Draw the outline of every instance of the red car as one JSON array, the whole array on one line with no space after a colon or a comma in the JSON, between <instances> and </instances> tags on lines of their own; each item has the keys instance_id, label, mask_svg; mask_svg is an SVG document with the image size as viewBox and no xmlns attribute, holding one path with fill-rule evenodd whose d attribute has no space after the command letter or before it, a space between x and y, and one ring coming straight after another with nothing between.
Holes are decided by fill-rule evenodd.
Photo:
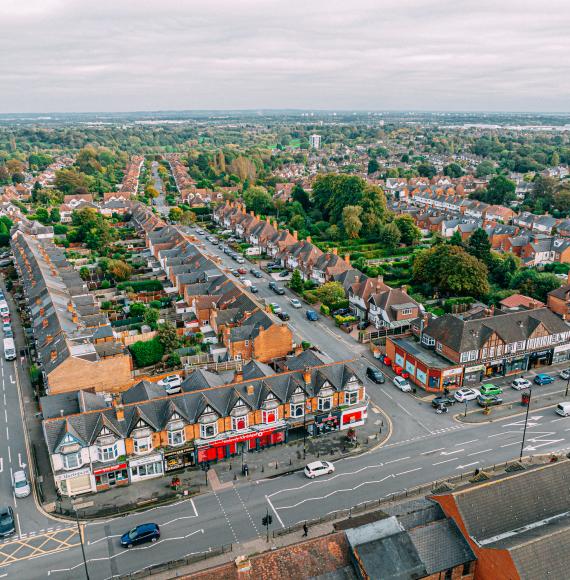
<instances>
[{"instance_id":1,"label":"red car","mask_svg":"<svg viewBox=\"0 0 570 580\"><path fill-rule=\"evenodd\" d=\"M243 268L238 268L238 270L236 270L240 273L238 274L245 275L247 272L247 270Z\"/></svg>"},{"instance_id":2,"label":"red car","mask_svg":"<svg viewBox=\"0 0 570 580\"><path fill-rule=\"evenodd\" d=\"M402 367L398 365L393 365L393 369L396 375L400 376L405 379L408 379L410 375Z\"/></svg>"}]
</instances>

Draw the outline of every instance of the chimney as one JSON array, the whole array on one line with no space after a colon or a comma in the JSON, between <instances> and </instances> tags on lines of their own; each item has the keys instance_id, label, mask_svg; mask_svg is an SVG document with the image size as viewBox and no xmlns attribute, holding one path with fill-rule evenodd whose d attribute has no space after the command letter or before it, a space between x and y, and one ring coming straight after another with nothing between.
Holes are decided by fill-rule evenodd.
<instances>
[{"instance_id":1,"label":"chimney","mask_svg":"<svg viewBox=\"0 0 570 580\"><path fill-rule=\"evenodd\" d=\"M51 334L48 334L46 338L46 344L48 344L52 342L53 338Z\"/></svg>"},{"instance_id":2,"label":"chimney","mask_svg":"<svg viewBox=\"0 0 570 580\"><path fill-rule=\"evenodd\" d=\"M247 395L252 396L254 395L254 385L250 384L251 385L247 385L246 390Z\"/></svg>"},{"instance_id":3,"label":"chimney","mask_svg":"<svg viewBox=\"0 0 570 580\"><path fill-rule=\"evenodd\" d=\"M73 310L73 304L71 300L69 302L68 300L67 309L70 312L74 311Z\"/></svg>"},{"instance_id":4,"label":"chimney","mask_svg":"<svg viewBox=\"0 0 570 580\"><path fill-rule=\"evenodd\" d=\"M310 367L306 366L304 369L303 374L303 379L306 385L310 385L311 383L311 371Z\"/></svg>"},{"instance_id":5,"label":"chimney","mask_svg":"<svg viewBox=\"0 0 570 580\"><path fill-rule=\"evenodd\" d=\"M350 266L351 265L350 258L350 254L345 254L344 259L345 263Z\"/></svg>"},{"instance_id":6,"label":"chimney","mask_svg":"<svg viewBox=\"0 0 570 580\"><path fill-rule=\"evenodd\" d=\"M268 215L266 218L266 223L270 225L270 218Z\"/></svg>"},{"instance_id":7,"label":"chimney","mask_svg":"<svg viewBox=\"0 0 570 580\"><path fill-rule=\"evenodd\" d=\"M296 230L292 232L294 233L292 234L294 239L297 240L298 240L298 233Z\"/></svg>"},{"instance_id":8,"label":"chimney","mask_svg":"<svg viewBox=\"0 0 570 580\"><path fill-rule=\"evenodd\" d=\"M360 275L355 275L354 278L355 283L359 283L360 281Z\"/></svg>"},{"instance_id":9,"label":"chimney","mask_svg":"<svg viewBox=\"0 0 570 580\"><path fill-rule=\"evenodd\" d=\"M334 255L338 255L338 248L334 247L336 248L332 248L332 254Z\"/></svg>"},{"instance_id":10,"label":"chimney","mask_svg":"<svg viewBox=\"0 0 570 580\"><path fill-rule=\"evenodd\" d=\"M123 405L121 404L116 404L115 409L116 417L118 421L123 421L125 420L124 409Z\"/></svg>"},{"instance_id":11,"label":"chimney","mask_svg":"<svg viewBox=\"0 0 570 580\"><path fill-rule=\"evenodd\" d=\"M234 380L234 382L240 382L244 380L242 365L238 364L235 369Z\"/></svg>"},{"instance_id":12,"label":"chimney","mask_svg":"<svg viewBox=\"0 0 570 580\"><path fill-rule=\"evenodd\" d=\"M57 358L57 352L56 350L52 350L50 353L50 360L53 361Z\"/></svg>"},{"instance_id":13,"label":"chimney","mask_svg":"<svg viewBox=\"0 0 570 580\"><path fill-rule=\"evenodd\" d=\"M311 236L307 236L306 241L308 243L312 243L312 240Z\"/></svg>"},{"instance_id":14,"label":"chimney","mask_svg":"<svg viewBox=\"0 0 570 580\"><path fill-rule=\"evenodd\" d=\"M405 293L407 293L407 287L406 285L402 285L400 288L401 291Z\"/></svg>"},{"instance_id":15,"label":"chimney","mask_svg":"<svg viewBox=\"0 0 570 580\"><path fill-rule=\"evenodd\" d=\"M250 214L252 217L255 217L254 211L252 210L251 209Z\"/></svg>"},{"instance_id":16,"label":"chimney","mask_svg":"<svg viewBox=\"0 0 570 580\"><path fill-rule=\"evenodd\" d=\"M48 326L48 319L46 318L45 317L42 321L42 327L45 328Z\"/></svg>"},{"instance_id":17,"label":"chimney","mask_svg":"<svg viewBox=\"0 0 570 580\"><path fill-rule=\"evenodd\" d=\"M45 315L45 311L44 307L40 307L40 308L39 312L40 316L44 316Z\"/></svg>"},{"instance_id":18,"label":"chimney","mask_svg":"<svg viewBox=\"0 0 570 580\"><path fill-rule=\"evenodd\" d=\"M75 311L72 315L72 321L74 324L78 324L79 320L76 312Z\"/></svg>"}]
</instances>

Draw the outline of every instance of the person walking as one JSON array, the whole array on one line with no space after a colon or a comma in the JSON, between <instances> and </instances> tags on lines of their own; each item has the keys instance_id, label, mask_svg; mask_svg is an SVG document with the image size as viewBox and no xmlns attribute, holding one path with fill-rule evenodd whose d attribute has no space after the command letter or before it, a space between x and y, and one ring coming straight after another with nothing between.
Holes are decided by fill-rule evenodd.
<instances>
[{"instance_id":1,"label":"person walking","mask_svg":"<svg viewBox=\"0 0 570 580\"><path fill-rule=\"evenodd\" d=\"M303 537L307 537L308 535L308 527L306 521L303 525Z\"/></svg>"}]
</instances>

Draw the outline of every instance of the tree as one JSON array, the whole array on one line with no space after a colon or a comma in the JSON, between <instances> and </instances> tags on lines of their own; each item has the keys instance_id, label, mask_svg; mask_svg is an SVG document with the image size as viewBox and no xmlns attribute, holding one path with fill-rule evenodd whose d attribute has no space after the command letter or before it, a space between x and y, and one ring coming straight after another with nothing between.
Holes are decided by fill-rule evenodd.
<instances>
[{"instance_id":1,"label":"tree","mask_svg":"<svg viewBox=\"0 0 570 580\"><path fill-rule=\"evenodd\" d=\"M81 191L89 191L90 186L94 183L93 178L85 174L74 169L62 169L57 171L56 170L54 183L55 187L66 195L75 194Z\"/></svg>"},{"instance_id":2,"label":"tree","mask_svg":"<svg viewBox=\"0 0 570 580\"><path fill-rule=\"evenodd\" d=\"M106 219L93 208L85 207L72 213L72 223L77 229L75 233L76 240L80 242L84 242L89 249L97 249L103 251L108 250L109 245L116 238L116 233L110 226Z\"/></svg>"},{"instance_id":3,"label":"tree","mask_svg":"<svg viewBox=\"0 0 570 580\"><path fill-rule=\"evenodd\" d=\"M343 208L342 217L343 226L348 237L354 239L359 237L359 233L362 227L362 221L359 219L362 212L362 207L349 205Z\"/></svg>"},{"instance_id":4,"label":"tree","mask_svg":"<svg viewBox=\"0 0 570 580\"><path fill-rule=\"evenodd\" d=\"M252 186L242 195L247 209L252 211L256 214L266 214L274 209L273 203L273 199L264 187L258 186Z\"/></svg>"},{"instance_id":5,"label":"tree","mask_svg":"<svg viewBox=\"0 0 570 580\"><path fill-rule=\"evenodd\" d=\"M239 177L239 179L243 182L247 179L251 181L256 178L256 169L254 164L249 158L242 156L238 156L230 163L229 172Z\"/></svg>"},{"instance_id":6,"label":"tree","mask_svg":"<svg viewBox=\"0 0 570 580\"><path fill-rule=\"evenodd\" d=\"M157 322L159 318L160 314L158 310L154 308L149 308L145 311L143 320L144 324L150 326L152 330L156 330L157 326Z\"/></svg>"},{"instance_id":7,"label":"tree","mask_svg":"<svg viewBox=\"0 0 570 580\"><path fill-rule=\"evenodd\" d=\"M307 193L300 185L296 184L293 188L291 193L291 197L293 201L300 203L304 210L307 211L311 208L311 199Z\"/></svg>"},{"instance_id":8,"label":"tree","mask_svg":"<svg viewBox=\"0 0 570 580\"><path fill-rule=\"evenodd\" d=\"M180 340L177 333L176 328L169 320L163 323L158 325L157 334L157 338L163 347L165 352L169 353L173 351L178 348L180 344Z\"/></svg>"},{"instance_id":9,"label":"tree","mask_svg":"<svg viewBox=\"0 0 570 580\"><path fill-rule=\"evenodd\" d=\"M144 191L146 196L152 199L153 199L157 198L160 194L158 190L153 186L149 184L149 185L146 186Z\"/></svg>"},{"instance_id":10,"label":"tree","mask_svg":"<svg viewBox=\"0 0 570 580\"><path fill-rule=\"evenodd\" d=\"M303 291L304 285L301 274L300 274L299 270L295 269L292 274L291 279L289 283L291 290L297 293L301 293Z\"/></svg>"},{"instance_id":11,"label":"tree","mask_svg":"<svg viewBox=\"0 0 570 580\"><path fill-rule=\"evenodd\" d=\"M484 159L477 167L475 173L476 177L481 178L487 177L487 176L495 173L495 168L494 164L490 161Z\"/></svg>"},{"instance_id":12,"label":"tree","mask_svg":"<svg viewBox=\"0 0 570 580\"><path fill-rule=\"evenodd\" d=\"M413 218L409 215L403 215L396 218L394 222L398 229L401 235L401 242L407 245L413 245L417 243L421 240L421 231L415 224Z\"/></svg>"},{"instance_id":13,"label":"tree","mask_svg":"<svg viewBox=\"0 0 570 580\"><path fill-rule=\"evenodd\" d=\"M426 283L434 290L441 292L446 295L467 296L479 297L489 292L488 271L484 263L456 245L440 244L429 249L424 250L416 254L413 265L413 276L416 281Z\"/></svg>"},{"instance_id":14,"label":"tree","mask_svg":"<svg viewBox=\"0 0 570 580\"><path fill-rule=\"evenodd\" d=\"M367 174L370 175L375 173L378 172L380 167L378 162L376 158L371 158L368 162L367 170Z\"/></svg>"},{"instance_id":15,"label":"tree","mask_svg":"<svg viewBox=\"0 0 570 580\"><path fill-rule=\"evenodd\" d=\"M147 308L145 304L141 302L135 302L129 305L129 314L133 317L144 316L145 312L146 312Z\"/></svg>"},{"instance_id":16,"label":"tree","mask_svg":"<svg viewBox=\"0 0 570 580\"><path fill-rule=\"evenodd\" d=\"M131 277L133 270L131 266L122 260L111 260L108 267L108 272L112 275L115 280L120 281L126 281Z\"/></svg>"},{"instance_id":17,"label":"tree","mask_svg":"<svg viewBox=\"0 0 570 580\"><path fill-rule=\"evenodd\" d=\"M359 205L362 207L362 214L360 218L362 222L363 234L368 238L374 238L378 233L388 214L386 200L383 190L377 186L366 184L363 190L361 200Z\"/></svg>"},{"instance_id":18,"label":"tree","mask_svg":"<svg viewBox=\"0 0 570 580\"><path fill-rule=\"evenodd\" d=\"M335 224L331 224L326 230L325 234L328 239L332 241L336 241L340 239L341 237L341 233L340 228Z\"/></svg>"},{"instance_id":19,"label":"tree","mask_svg":"<svg viewBox=\"0 0 570 580\"><path fill-rule=\"evenodd\" d=\"M196 215L194 212L189 210L184 210L178 221L183 225L191 225L195 223L196 221Z\"/></svg>"},{"instance_id":20,"label":"tree","mask_svg":"<svg viewBox=\"0 0 570 580\"><path fill-rule=\"evenodd\" d=\"M481 260L488 265L491 260L491 244L488 235L482 228L478 228L473 232L466 245L466 250L473 256Z\"/></svg>"},{"instance_id":21,"label":"tree","mask_svg":"<svg viewBox=\"0 0 570 580\"><path fill-rule=\"evenodd\" d=\"M337 282L327 282L316 289L315 294L320 302L330 308L337 303L345 299L345 292L341 283Z\"/></svg>"},{"instance_id":22,"label":"tree","mask_svg":"<svg viewBox=\"0 0 570 580\"><path fill-rule=\"evenodd\" d=\"M461 235L457 229L452 235L448 242L451 246L452 245L463 247L463 241Z\"/></svg>"},{"instance_id":23,"label":"tree","mask_svg":"<svg viewBox=\"0 0 570 580\"><path fill-rule=\"evenodd\" d=\"M554 167L556 167L560 165L560 157L559 155L555 150L552 154L550 161L550 165Z\"/></svg>"},{"instance_id":24,"label":"tree","mask_svg":"<svg viewBox=\"0 0 570 580\"><path fill-rule=\"evenodd\" d=\"M513 276L510 283L510 288L518 290L521 293L546 303L547 299L547 293L560 287L560 281L556 275L551 273L540 273L533 269L522 269Z\"/></svg>"},{"instance_id":25,"label":"tree","mask_svg":"<svg viewBox=\"0 0 570 580\"><path fill-rule=\"evenodd\" d=\"M452 163L444 167L444 175L448 176L452 178L458 178L464 175L464 171L463 169L459 164L455 163Z\"/></svg>"},{"instance_id":26,"label":"tree","mask_svg":"<svg viewBox=\"0 0 570 580\"><path fill-rule=\"evenodd\" d=\"M422 162L417 167L417 171L421 177L433 178L437 174L437 170L434 165L430 164L426 162Z\"/></svg>"},{"instance_id":27,"label":"tree","mask_svg":"<svg viewBox=\"0 0 570 580\"><path fill-rule=\"evenodd\" d=\"M174 222L178 222L184 213L183 210L178 207L171 207L169 211L169 219Z\"/></svg>"},{"instance_id":28,"label":"tree","mask_svg":"<svg viewBox=\"0 0 570 580\"><path fill-rule=\"evenodd\" d=\"M401 235L399 230L395 223L392 222L385 225L381 228L378 238L378 240L386 249L390 250L394 250L399 244L401 239Z\"/></svg>"},{"instance_id":29,"label":"tree","mask_svg":"<svg viewBox=\"0 0 570 580\"><path fill-rule=\"evenodd\" d=\"M139 368L150 366L155 364L161 361L164 355L164 348L157 338L147 341L140 341L133 344L129 347L136 366Z\"/></svg>"},{"instance_id":30,"label":"tree","mask_svg":"<svg viewBox=\"0 0 570 580\"><path fill-rule=\"evenodd\" d=\"M51 209L50 214L50 221L53 223L60 223L61 221L61 215L59 209L55 207Z\"/></svg>"},{"instance_id":31,"label":"tree","mask_svg":"<svg viewBox=\"0 0 570 580\"><path fill-rule=\"evenodd\" d=\"M50 221L49 213L47 209L42 207L39 207L36 212L36 216L37 220L41 222L42 224L47 225Z\"/></svg>"},{"instance_id":32,"label":"tree","mask_svg":"<svg viewBox=\"0 0 570 580\"><path fill-rule=\"evenodd\" d=\"M82 280L86 280L90 279L91 276L89 268L82 266L79 271L79 274Z\"/></svg>"},{"instance_id":33,"label":"tree","mask_svg":"<svg viewBox=\"0 0 570 580\"><path fill-rule=\"evenodd\" d=\"M294 215L289 221L289 224L290 228L294 231L299 231L304 229L306 224L305 218L301 215L297 214L298 215Z\"/></svg>"}]
</instances>

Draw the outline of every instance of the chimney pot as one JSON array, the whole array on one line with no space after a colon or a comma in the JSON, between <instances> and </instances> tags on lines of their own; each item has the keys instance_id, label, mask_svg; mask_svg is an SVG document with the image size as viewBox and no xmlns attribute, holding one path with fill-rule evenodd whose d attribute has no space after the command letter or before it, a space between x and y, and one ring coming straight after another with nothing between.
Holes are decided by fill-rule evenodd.
<instances>
[{"instance_id":1,"label":"chimney pot","mask_svg":"<svg viewBox=\"0 0 570 580\"><path fill-rule=\"evenodd\" d=\"M305 367L304 370L303 375L303 379L306 385L309 385L311 382L311 371L310 367Z\"/></svg>"},{"instance_id":2,"label":"chimney pot","mask_svg":"<svg viewBox=\"0 0 570 580\"><path fill-rule=\"evenodd\" d=\"M312 239L311 236L307 236L306 240L307 242L308 243L312 243Z\"/></svg>"}]
</instances>

